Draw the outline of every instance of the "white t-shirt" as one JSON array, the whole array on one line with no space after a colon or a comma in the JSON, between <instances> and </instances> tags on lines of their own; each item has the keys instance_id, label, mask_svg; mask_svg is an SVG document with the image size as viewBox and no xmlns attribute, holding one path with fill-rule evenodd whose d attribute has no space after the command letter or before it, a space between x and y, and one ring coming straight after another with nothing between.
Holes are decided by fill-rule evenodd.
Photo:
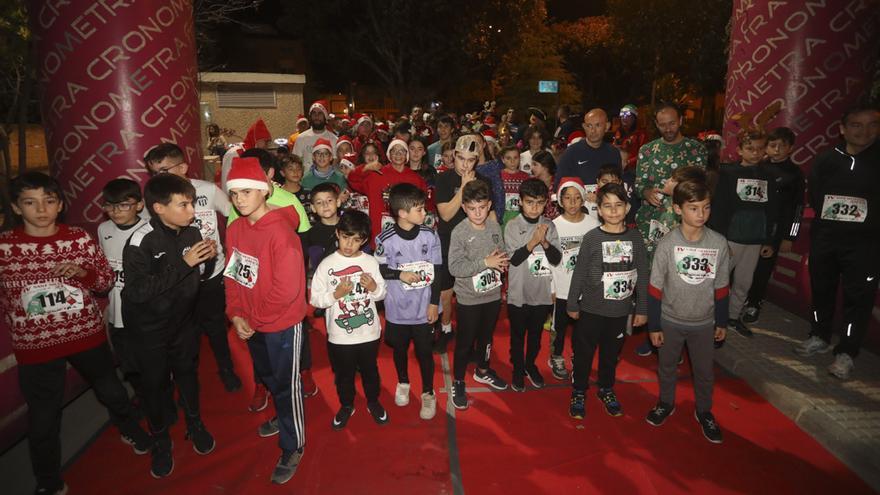
<instances>
[{"instance_id":1,"label":"white t-shirt","mask_svg":"<svg viewBox=\"0 0 880 495\"><path fill-rule=\"evenodd\" d=\"M106 312L108 322L117 328L124 328L121 309L121 292L124 286L123 259L123 253L124 247L131 234L148 221L139 217L137 223L127 229L121 229L112 221L108 220L100 224L97 231L100 246L114 273L114 284L108 295L108 304Z\"/></svg>"},{"instance_id":2,"label":"white t-shirt","mask_svg":"<svg viewBox=\"0 0 880 495\"><path fill-rule=\"evenodd\" d=\"M217 244L217 253L213 273L207 278L212 278L220 274L225 266L225 258L219 232L220 219L218 215L228 216L231 206L228 198L214 183L198 179L189 179L196 190L196 197L194 202L195 216L193 223L199 229L203 239L213 239Z\"/></svg>"},{"instance_id":3,"label":"white t-shirt","mask_svg":"<svg viewBox=\"0 0 880 495\"><path fill-rule=\"evenodd\" d=\"M331 144L335 156L335 149L338 138L335 134L325 128L324 131L317 133L310 128L299 135L296 140L292 153L298 156L302 159L305 171L308 171L313 161L313 148L316 141L321 138L327 139Z\"/></svg>"},{"instance_id":4,"label":"white t-shirt","mask_svg":"<svg viewBox=\"0 0 880 495\"><path fill-rule=\"evenodd\" d=\"M561 215L552 221L556 227L562 249L562 259L557 266L551 266L555 292L558 299L565 299L568 295L572 276L577 260L577 256L584 234L600 225L595 217L588 215L584 215L584 219L578 223L574 223L567 220Z\"/></svg>"}]
</instances>

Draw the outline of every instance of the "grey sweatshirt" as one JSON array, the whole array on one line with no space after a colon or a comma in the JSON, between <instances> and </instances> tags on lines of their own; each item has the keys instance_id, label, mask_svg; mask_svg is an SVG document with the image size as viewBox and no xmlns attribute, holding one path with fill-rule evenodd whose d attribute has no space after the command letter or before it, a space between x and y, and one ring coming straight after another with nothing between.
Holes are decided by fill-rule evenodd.
<instances>
[{"instance_id":1,"label":"grey sweatshirt","mask_svg":"<svg viewBox=\"0 0 880 495\"><path fill-rule=\"evenodd\" d=\"M504 245L499 224L490 217L486 221L484 230L475 229L467 219L460 222L452 231L448 256L448 268L451 275L456 278L454 287L454 291L458 302L464 305L476 305L499 300L501 296L501 272L486 267L484 259L496 249L504 252Z\"/></svg>"},{"instance_id":2,"label":"grey sweatshirt","mask_svg":"<svg viewBox=\"0 0 880 495\"><path fill-rule=\"evenodd\" d=\"M530 223L520 214L507 222L504 231L504 238L507 252L512 260L509 270L507 303L516 306L530 305L534 306L552 304L552 296L551 292L552 276L551 266L558 265L559 257L555 264L548 258L542 245L537 245L525 261L515 265L513 259L517 250L524 247L528 243L539 223L549 225L545 238L561 253L560 240L554 223L550 220L541 216L536 223Z\"/></svg>"},{"instance_id":3,"label":"grey sweatshirt","mask_svg":"<svg viewBox=\"0 0 880 495\"><path fill-rule=\"evenodd\" d=\"M635 314L647 315L647 290L649 278L646 247L638 230L628 229L622 233L607 233L600 227L587 232L582 239L571 283L567 301L567 311L574 312L581 311L607 317L622 317L633 313L633 300L635 300Z\"/></svg>"}]
</instances>

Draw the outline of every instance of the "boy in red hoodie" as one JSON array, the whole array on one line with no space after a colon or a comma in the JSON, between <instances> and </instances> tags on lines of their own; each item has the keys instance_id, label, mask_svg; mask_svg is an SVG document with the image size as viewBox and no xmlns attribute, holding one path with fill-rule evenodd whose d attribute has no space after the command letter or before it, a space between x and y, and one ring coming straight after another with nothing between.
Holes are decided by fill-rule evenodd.
<instances>
[{"instance_id":1,"label":"boy in red hoodie","mask_svg":"<svg viewBox=\"0 0 880 495\"><path fill-rule=\"evenodd\" d=\"M306 312L304 263L301 244L296 232L299 217L293 207L278 207L268 204L269 184L257 158L235 158L226 184L230 199L243 218L229 225L226 240L230 255L224 274L231 281L226 284L227 313L239 338L246 340L253 360L255 371L273 396L277 418L260 427L260 436L268 436L280 430L279 444L282 452L271 476L272 483L283 484L292 479L303 453L305 427L302 386L299 373L300 350L302 343L302 321Z\"/></svg>"}]
</instances>

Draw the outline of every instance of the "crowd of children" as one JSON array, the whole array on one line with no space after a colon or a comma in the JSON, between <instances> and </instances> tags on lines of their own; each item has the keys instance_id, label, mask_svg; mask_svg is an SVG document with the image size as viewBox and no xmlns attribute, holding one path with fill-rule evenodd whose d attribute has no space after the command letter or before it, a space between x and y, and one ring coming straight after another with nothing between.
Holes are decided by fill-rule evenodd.
<instances>
[{"instance_id":1,"label":"crowd of children","mask_svg":"<svg viewBox=\"0 0 880 495\"><path fill-rule=\"evenodd\" d=\"M729 328L750 337L776 253L792 249L803 207L804 179L790 159L795 137L789 129L744 129L739 136L740 162L722 165L710 182L701 164L678 167L645 191L660 195L646 203L650 229L635 229L637 202L620 163L593 164L597 177L559 176L542 128L527 128L528 166L524 168L519 146L506 145L486 156L493 134L455 133L455 120L441 117L434 145L411 137L407 126L385 145L378 140L369 117L358 120L355 137L328 138L326 107L315 102L291 153L273 153L254 144L233 152L223 175L223 187L188 177L182 149L168 142L149 149L143 160L152 177L143 187L128 179L109 180L102 193L108 220L98 227L99 247L86 232L58 221L65 202L58 183L44 174L27 173L12 181L10 195L17 226L0 234L4 260L0 276L0 299L12 333L22 391L28 403L33 469L42 493L62 492L58 436L65 361L70 362L94 388L126 442L139 454L152 453L151 474L158 479L172 474L174 462L169 430L183 410L186 434L197 454L207 455L217 447L199 408L199 335L207 334L224 387L232 393L242 387L231 362L226 329L248 344L258 390L250 410L262 410L273 399L276 417L259 426L260 436L279 435L280 453L270 481L285 484L295 473L305 447L304 398L318 392L310 375L309 303L325 321L328 353L340 406L329 426L343 430L355 411L355 375L360 374L368 413L379 426L391 417L381 402L378 357L382 336L392 349L396 373L395 406L407 407L412 393L407 361L411 342L420 372L419 417L430 421L437 413L433 350L443 352L454 337L450 406L463 411L470 406L464 378L474 362L473 380L495 390L540 388L546 384L537 361L548 320L551 332L548 368L554 379L571 381L570 417L583 420L594 357L598 351L597 398L611 417L625 414L615 391L615 372L625 337L643 326L659 355L659 398L645 420L658 427L676 410L675 389L683 347L686 343L694 374L695 416L706 439L721 444L722 432L712 413L713 356ZM844 285L863 297L845 308L848 329L832 374L847 377L867 323L863 312L878 287L869 268L868 281L854 288L848 263L876 248L876 222L866 214L876 200L877 110L861 107L845 115L841 127L847 145L823 155L811 199L821 209L814 235L824 245L813 272L844 271ZM504 305L510 324L510 377L502 377L492 366L493 336ZM829 351L831 306L824 301L815 316L813 335L796 349L803 356ZM137 400L131 403L115 371L107 335ZM829 242L831 235L865 235L845 250ZM106 318L102 316L94 293L109 295ZM148 433L138 425L132 403L143 410ZM600 127L601 114L583 128L589 136ZM565 336L570 335L571 368L566 367ZM265 128L255 125L254 135L266 145ZM228 217L225 241L219 235L222 217ZM865 127L873 126L873 139L862 136Z\"/></svg>"}]
</instances>

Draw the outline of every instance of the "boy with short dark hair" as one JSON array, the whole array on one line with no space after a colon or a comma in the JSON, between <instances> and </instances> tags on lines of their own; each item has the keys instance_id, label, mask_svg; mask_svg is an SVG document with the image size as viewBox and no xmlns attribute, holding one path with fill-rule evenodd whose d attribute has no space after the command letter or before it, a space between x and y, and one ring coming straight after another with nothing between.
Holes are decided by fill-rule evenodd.
<instances>
[{"instance_id":1,"label":"boy with short dark hair","mask_svg":"<svg viewBox=\"0 0 880 495\"><path fill-rule=\"evenodd\" d=\"M375 255L386 283L385 313L386 321L385 340L394 348L394 361L398 377L398 382L395 393L395 404L402 407L409 403L410 386L407 359L410 340L413 344L421 373L422 386L420 417L425 420L432 419L436 413L436 399L433 386L434 362L432 353L433 327L439 316L440 284L436 275L440 273L442 259L439 237L432 229L424 225L427 214L425 210L426 194L413 184L402 183L392 187L389 193L389 207L396 220L395 225L384 230L377 238Z\"/></svg>"},{"instance_id":2,"label":"boy with short dark hair","mask_svg":"<svg viewBox=\"0 0 880 495\"><path fill-rule=\"evenodd\" d=\"M362 248L369 240L371 222L367 214L354 210L348 210L341 217L336 228L338 249L324 258L318 266L312 280L310 300L314 307L327 309L325 317L328 340L328 355L335 377L335 383L341 406L331 423L333 430L342 430L354 412L355 387L354 382L356 373L360 372L368 410L375 422L380 425L386 424L389 418L387 412L379 402L380 384L377 360L381 330L381 322L375 302L385 297L386 285L375 257L364 254Z\"/></svg>"},{"instance_id":3,"label":"boy with short dark hair","mask_svg":"<svg viewBox=\"0 0 880 495\"><path fill-rule=\"evenodd\" d=\"M163 406L173 399L172 376L180 395L179 404L184 408L188 439L192 440L194 451L205 456L215 448L215 441L202 422L199 405L199 386L197 373L198 333L195 320L201 274L212 272L217 250L215 240L202 238L197 228L193 226L196 190L188 180L173 174L161 173L151 178L145 186L144 194L146 205L152 216L151 221L132 233L123 250L123 268L127 282L122 291L123 320L137 342L135 353L143 384L144 404L150 430L155 442L152 452L151 475L158 479L172 474L174 464L169 429L174 420L166 415Z\"/></svg>"},{"instance_id":4,"label":"boy with short dark hair","mask_svg":"<svg viewBox=\"0 0 880 495\"><path fill-rule=\"evenodd\" d=\"M722 165L713 198L710 226L728 239L730 254L731 283L728 328L746 337L753 337L753 333L741 320L742 312L759 258L769 258L776 252L774 247L779 236L777 225L777 191L774 178L763 163L768 137L761 129L746 129L738 134L738 150L741 157L740 162Z\"/></svg>"},{"instance_id":5,"label":"boy with short dark hair","mask_svg":"<svg viewBox=\"0 0 880 495\"><path fill-rule=\"evenodd\" d=\"M336 229L340 218L339 209L340 205L339 196L340 191L336 185L330 182L318 184L312 191L310 197L310 208L315 218L315 222L309 230L302 234L303 244L306 253L310 274L324 258L335 250L336 242Z\"/></svg>"},{"instance_id":6,"label":"boy with short dark hair","mask_svg":"<svg viewBox=\"0 0 880 495\"><path fill-rule=\"evenodd\" d=\"M552 267L559 264L562 256L555 224L542 215L550 196L547 185L539 179L531 178L522 183L519 190L521 214L509 221L504 230L505 245L510 261L507 296L507 305L510 324L510 358L513 369L511 388L519 392L525 391L524 381L526 376L535 388L543 388L545 382L535 363L540 347L543 327L551 308Z\"/></svg>"},{"instance_id":7,"label":"boy with short dark hair","mask_svg":"<svg viewBox=\"0 0 880 495\"><path fill-rule=\"evenodd\" d=\"M658 372L660 395L658 403L647 415L646 421L653 426L661 426L675 410L675 389L677 378L677 364L683 346L686 342L694 375L695 415L705 437L712 443L722 443L722 433L711 411L714 379L713 372L714 342L724 340L728 321L729 275L729 247L723 236L704 226L709 218L711 194L704 181L685 181L677 184L672 194L675 211L681 218L681 224L660 240L654 254L648 290L648 325L652 344L660 349Z\"/></svg>"},{"instance_id":8,"label":"boy with short dark hair","mask_svg":"<svg viewBox=\"0 0 880 495\"><path fill-rule=\"evenodd\" d=\"M139 216L144 206L140 185L132 180L120 178L109 181L102 190L103 208L109 219L98 226L98 237L102 250L114 272L114 284L108 295L108 305L106 311L109 328L109 335L120 364L120 368L126 381L132 385L137 401L141 400L142 393L140 379L132 349L133 345L131 331L125 331L121 307L121 292L124 286L123 257L123 249L130 235L148 221Z\"/></svg>"},{"instance_id":9,"label":"boy with short dark hair","mask_svg":"<svg viewBox=\"0 0 880 495\"><path fill-rule=\"evenodd\" d=\"M298 373L303 333L302 324L306 311L304 263L300 241L295 231L298 218L293 206L275 207L267 204L269 184L257 158L234 158L226 184L232 202L244 219L231 224L227 233L227 245L230 251L229 261L223 275L230 279L226 286L227 314L239 337L247 342L256 372L272 395L276 411L275 427L280 431L279 444L281 455L271 475L271 482L278 484L286 483L294 475L303 453L305 425L302 384Z\"/></svg>"},{"instance_id":10,"label":"boy with short dark hair","mask_svg":"<svg viewBox=\"0 0 880 495\"><path fill-rule=\"evenodd\" d=\"M68 362L90 384L99 400L108 410L111 420L120 430L122 441L131 445L136 454L147 454L153 441L139 426L132 412L127 392L118 379L100 311L92 293L108 291L113 283L113 272L96 244L84 230L57 222L64 205L61 187L55 179L39 172L28 172L12 180L9 187L10 199L17 226L0 234L0 250L4 258L0 266L0 306L8 327L17 366L19 388L27 404L28 436L31 464L36 483L36 493L63 494L68 490L61 477L61 445L60 432Z\"/></svg>"},{"instance_id":11,"label":"boy with short dark hair","mask_svg":"<svg viewBox=\"0 0 880 495\"><path fill-rule=\"evenodd\" d=\"M477 368L474 373L474 380L498 390L505 390L508 386L489 365L493 336L500 309L501 299L501 275L508 267L509 257L505 250L500 226L491 214L490 188L486 182L481 180L469 180L463 187L459 198L466 217L452 230L448 258L448 271L455 278L454 287L456 298L457 332L455 342L454 379L451 399L454 407L463 410L468 408L464 377L475 342L477 345Z\"/></svg>"}]
</instances>

